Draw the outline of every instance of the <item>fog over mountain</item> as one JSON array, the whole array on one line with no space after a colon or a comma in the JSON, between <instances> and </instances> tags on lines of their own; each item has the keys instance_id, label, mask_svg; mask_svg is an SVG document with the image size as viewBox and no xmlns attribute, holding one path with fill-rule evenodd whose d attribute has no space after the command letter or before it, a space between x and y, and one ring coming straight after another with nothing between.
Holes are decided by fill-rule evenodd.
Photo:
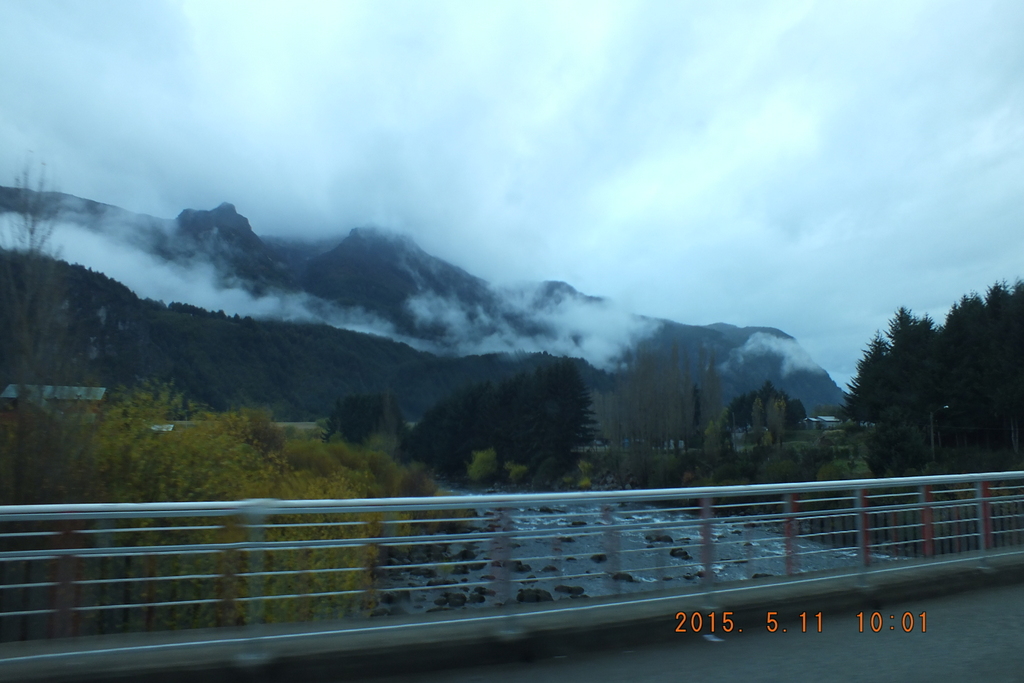
<instances>
[{"instance_id":1,"label":"fog over mountain","mask_svg":"<svg viewBox=\"0 0 1024 683\"><path fill-rule=\"evenodd\" d=\"M229 0L4 0L0 29L0 185L28 171L51 181L49 187L153 216L175 218L183 208L210 209L230 200L261 237L318 241L329 252L355 227L375 226L410 236L423 250L496 285L556 279L646 316L705 324L720 321L784 329L843 386L852 378L867 343L901 305L939 321L958 296L1021 277L1024 237L1024 3L1007 0L924 2L778 0L762 3L657 2L486 2L375 0L307 4ZM243 286L233 305L277 309L281 299L253 303ZM186 270L187 284L210 283ZM285 311L306 309L285 298Z\"/></svg>"},{"instance_id":2,"label":"fog over mountain","mask_svg":"<svg viewBox=\"0 0 1024 683\"><path fill-rule=\"evenodd\" d=\"M336 327L387 337L435 354L461 356L492 353L539 352L582 358L598 368L615 372L641 342L666 353L675 344L693 363L714 353L727 397L751 389L769 379L809 405L840 402L842 392L793 337L771 327L741 328L723 323L699 327L636 315L615 302L581 293L564 281L529 282L499 287L429 254L408 237L371 228L356 228L338 239L313 242L261 239L233 204L224 203L211 210L184 209L175 219L156 218L60 193L46 193L45 201L55 226L54 239L61 258L93 268L125 284L139 296L167 302L181 302L232 315L297 322L323 322ZM0 187L0 220L13 220L20 190Z\"/></svg>"}]
</instances>

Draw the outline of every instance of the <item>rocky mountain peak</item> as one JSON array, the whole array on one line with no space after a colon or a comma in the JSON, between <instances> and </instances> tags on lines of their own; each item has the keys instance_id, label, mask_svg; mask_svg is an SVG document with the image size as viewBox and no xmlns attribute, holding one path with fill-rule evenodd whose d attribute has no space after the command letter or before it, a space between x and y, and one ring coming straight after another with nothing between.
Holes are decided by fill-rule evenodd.
<instances>
[{"instance_id":1,"label":"rocky mountain peak","mask_svg":"<svg viewBox=\"0 0 1024 683\"><path fill-rule=\"evenodd\" d=\"M263 242L253 231L248 219L239 213L233 204L225 202L210 210L184 209L175 220L177 243L169 246L162 251L170 258L205 258L217 265L225 281L230 281L237 278L250 291L260 293L271 287L286 290L294 287L294 283L284 264L280 263Z\"/></svg>"},{"instance_id":2,"label":"rocky mountain peak","mask_svg":"<svg viewBox=\"0 0 1024 683\"><path fill-rule=\"evenodd\" d=\"M252 230L247 218L239 214L233 204L225 202L212 210L205 210L185 209L178 216L176 220L179 230L183 234L196 239L204 239L217 235L254 244L260 240Z\"/></svg>"},{"instance_id":3,"label":"rocky mountain peak","mask_svg":"<svg viewBox=\"0 0 1024 683\"><path fill-rule=\"evenodd\" d=\"M542 307L556 306L566 301L597 303L601 302L602 298L587 295L580 292L572 286L564 281L549 280L541 283L538 287L534 296L535 306Z\"/></svg>"}]
</instances>

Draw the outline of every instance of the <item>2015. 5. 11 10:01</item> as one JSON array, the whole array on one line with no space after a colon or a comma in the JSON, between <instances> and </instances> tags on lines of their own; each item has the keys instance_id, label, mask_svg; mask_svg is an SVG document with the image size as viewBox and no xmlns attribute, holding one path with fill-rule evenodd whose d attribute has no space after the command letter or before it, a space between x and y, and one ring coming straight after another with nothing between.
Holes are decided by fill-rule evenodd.
<instances>
[{"instance_id":1,"label":"2015. 5. 11 10:01","mask_svg":"<svg viewBox=\"0 0 1024 683\"><path fill-rule=\"evenodd\" d=\"M867 617L864 612L860 612L856 616L858 620L858 631L863 633L866 625L873 632L877 633L884 630L885 623L883 615L879 612L873 612ZM904 612L900 618L898 625L904 632L909 633L914 631L915 627L915 615L910 612ZM916 616L920 621L920 628L922 633L926 632L926 612L922 612ZM891 622L888 630L893 631L897 630L896 615L892 614L888 616Z\"/></svg>"},{"instance_id":2,"label":"2015. 5. 11 10:01","mask_svg":"<svg viewBox=\"0 0 1024 683\"><path fill-rule=\"evenodd\" d=\"M737 624L731 611L687 612L680 611L675 614L675 633L743 633L743 628ZM927 631L926 611L915 616L912 612L904 612L898 619L896 614L889 615L889 631L901 630L906 633L914 632L919 623L922 634ZM882 632L885 628L886 623L884 615L879 612L866 613L860 612L855 615L859 632L864 634L865 630L876 633ZM823 633L823 612L812 613L802 612L795 616L799 621L799 632L803 633L812 632ZM787 633L788 629L780 624L779 611L767 611L764 626L768 633Z\"/></svg>"}]
</instances>

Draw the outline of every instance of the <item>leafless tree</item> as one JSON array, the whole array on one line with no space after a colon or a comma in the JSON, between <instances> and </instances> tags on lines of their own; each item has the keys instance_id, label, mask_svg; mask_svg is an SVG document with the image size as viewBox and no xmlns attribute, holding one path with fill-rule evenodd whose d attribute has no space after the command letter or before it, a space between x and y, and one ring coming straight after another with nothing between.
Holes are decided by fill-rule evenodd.
<instances>
[{"instance_id":1,"label":"leafless tree","mask_svg":"<svg viewBox=\"0 0 1024 683\"><path fill-rule=\"evenodd\" d=\"M4 347L7 357L6 370L12 383L21 385L54 384L64 362L58 352L64 345L67 325L66 314L63 309L64 291L51 241L55 225L51 206L46 200L45 177L41 172L35 180L27 167L18 178L14 190L15 211L0 215L0 244L5 250L1 285L5 336Z\"/></svg>"},{"instance_id":2,"label":"leafless tree","mask_svg":"<svg viewBox=\"0 0 1024 683\"><path fill-rule=\"evenodd\" d=\"M73 385L73 361L69 352L68 307L62 267L51 241L55 226L54 206L43 173L35 175L27 167L17 179L13 192L14 210L0 215L0 354L0 385L15 385L18 394L17 409L6 411L0 436L0 504L64 500L82 479L79 470L87 447L88 417L75 402L47 401L39 387Z\"/></svg>"}]
</instances>

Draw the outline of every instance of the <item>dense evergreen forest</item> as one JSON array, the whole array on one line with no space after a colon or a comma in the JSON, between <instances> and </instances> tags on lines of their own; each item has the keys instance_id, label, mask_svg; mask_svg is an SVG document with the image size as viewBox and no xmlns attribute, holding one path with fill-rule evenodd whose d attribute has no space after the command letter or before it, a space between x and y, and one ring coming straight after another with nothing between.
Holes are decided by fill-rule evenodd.
<instances>
[{"instance_id":1,"label":"dense evergreen forest","mask_svg":"<svg viewBox=\"0 0 1024 683\"><path fill-rule=\"evenodd\" d=\"M917 317L907 308L900 308L885 331L873 337L857 367L844 408L850 419L876 425L870 444L869 466L876 475L932 471L972 471L1019 466L1021 419L1024 415L1024 283L1018 281L1012 286L1000 282L990 287L984 297L974 294L966 295L951 308L941 326L926 316Z\"/></svg>"},{"instance_id":2,"label":"dense evergreen forest","mask_svg":"<svg viewBox=\"0 0 1024 683\"><path fill-rule=\"evenodd\" d=\"M450 475L464 475L475 451L493 450L498 468L510 471L517 466L527 468L537 486L549 485L575 466L578 458L577 449L590 443L593 437L593 424L590 392L583 381L577 364L569 359L562 359L530 372L524 372L498 383L486 382L467 387L432 407L406 438L403 450L406 456L428 464L439 472Z\"/></svg>"},{"instance_id":3,"label":"dense evergreen forest","mask_svg":"<svg viewBox=\"0 0 1024 683\"><path fill-rule=\"evenodd\" d=\"M408 428L397 400L392 393L368 394L350 395L336 401L334 408L324 423L322 437L324 441L329 441L336 436L350 443L358 444L366 441L376 433L400 438L405 435Z\"/></svg>"}]
</instances>

